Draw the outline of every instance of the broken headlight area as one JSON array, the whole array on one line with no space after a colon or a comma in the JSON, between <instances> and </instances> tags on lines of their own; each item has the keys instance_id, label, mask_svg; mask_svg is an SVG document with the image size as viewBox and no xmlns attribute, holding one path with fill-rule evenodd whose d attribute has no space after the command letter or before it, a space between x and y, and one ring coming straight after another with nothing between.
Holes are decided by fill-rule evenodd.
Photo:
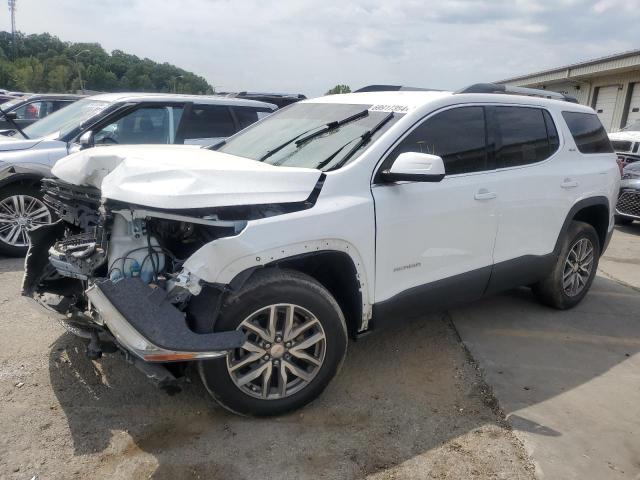
<instances>
[{"instance_id":1,"label":"broken headlight area","mask_svg":"<svg viewBox=\"0 0 640 480\"><path fill-rule=\"evenodd\" d=\"M226 354L227 350L243 344L242 335L235 332L212 333L212 329L192 328L193 323L213 325L215 321L201 318L205 309L212 318L216 310L215 305L202 309L202 301L190 302L203 288L198 279L181 270L183 262L203 245L220 238L238 234L244 227L247 221L220 221L211 218L187 217L157 210L149 211L137 206L111 206L95 202L96 194L88 189L51 180L44 187L49 205L53 205L60 219L56 223L39 227L31 232L31 246L26 259L23 294L32 297L49 310L63 315L66 323L91 335L96 331L110 335L123 350L144 361L163 362L212 358ZM211 298L214 303L221 297L217 291ZM191 303L200 305L196 310L190 307ZM215 287L205 286L209 294Z\"/></svg>"}]
</instances>

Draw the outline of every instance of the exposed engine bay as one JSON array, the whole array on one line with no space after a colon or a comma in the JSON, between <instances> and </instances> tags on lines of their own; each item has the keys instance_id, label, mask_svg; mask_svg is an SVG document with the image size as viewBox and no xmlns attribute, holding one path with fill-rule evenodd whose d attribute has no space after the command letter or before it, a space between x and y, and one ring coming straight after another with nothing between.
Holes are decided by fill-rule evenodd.
<instances>
[{"instance_id":1,"label":"exposed engine bay","mask_svg":"<svg viewBox=\"0 0 640 480\"><path fill-rule=\"evenodd\" d=\"M222 237L236 235L246 226L246 221L223 221L210 216L192 217L101 201L99 189L69 184L57 179L46 179L44 183L44 201L61 220L31 231L31 248L27 257L23 293L34 298L47 309L65 317L65 322L90 339L100 333L115 336L116 342L146 361L175 361L220 356L227 349L243 343L237 332L231 332L196 334L202 325L190 325L199 321L199 312L193 313L189 310L190 298L200 293L202 287L197 280L182 272L182 263L203 245ZM217 299L216 292L209 292L211 298ZM131 327L137 332L124 332Z\"/></svg>"}]
</instances>

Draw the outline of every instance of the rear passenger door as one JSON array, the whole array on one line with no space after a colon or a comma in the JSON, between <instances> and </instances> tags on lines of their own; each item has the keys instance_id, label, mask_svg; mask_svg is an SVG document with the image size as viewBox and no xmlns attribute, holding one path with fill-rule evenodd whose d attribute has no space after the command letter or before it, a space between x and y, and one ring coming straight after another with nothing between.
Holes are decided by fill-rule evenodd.
<instances>
[{"instance_id":1,"label":"rear passenger door","mask_svg":"<svg viewBox=\"0 0 640 480\"><path fill-rule=\"evenodd\" d=\"M500 278L502 273L508 276L515 272L526 277L528 268L538 268L540 257L552 252L571 203L564 185L572 182L572 168L559 153L564 149L556 125L561 122L547 110L539 107L499 105L488 107L490 122L496 140L495 151L497 190L499 221L494 253L494 274L492 278L492 287L501 288L495 283L501 280L516 284L526 282L526 279Z\"/></svg>"}]
</instances>

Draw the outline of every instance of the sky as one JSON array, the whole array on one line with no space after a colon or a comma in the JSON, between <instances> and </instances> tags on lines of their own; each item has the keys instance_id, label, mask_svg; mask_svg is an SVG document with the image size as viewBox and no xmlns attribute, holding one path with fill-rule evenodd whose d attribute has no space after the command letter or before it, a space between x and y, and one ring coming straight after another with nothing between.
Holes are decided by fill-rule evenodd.
<instances>
[{"instance_id":1,"label":"sky","mask_svg":"<svg viewBox=\"0 0 640 480\"><path fill-rule=\"evenodd\" d=\"M66 41L100 43L108 51L116 49L161 62L168 62L205 77L218 91L240 91L244 90L301 93L311 96L320 95L336 84L347 84L353 89L369 84L391 84L452 90L473 83L498 80L632 49L640 48L640 0L328 0L316 1L294 0L70 0L17 0L17 29L25 33L51 33ZM5 29L10 30L9 14L5 8Z\"/></svg>"}]
</instances>

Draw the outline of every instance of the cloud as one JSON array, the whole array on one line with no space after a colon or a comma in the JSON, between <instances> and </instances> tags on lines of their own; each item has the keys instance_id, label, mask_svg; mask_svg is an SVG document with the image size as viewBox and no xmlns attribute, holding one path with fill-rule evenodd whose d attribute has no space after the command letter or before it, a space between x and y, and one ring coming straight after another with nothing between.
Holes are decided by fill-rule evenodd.
<instances>
[{"instance_id":1,"label":"cloud","mask_svg":"<svg viewBox=\"0 0 640 480\"><path fill-rule=\"evenodd\" d=\"M452 89L474 82L494 80L638 47L636 35L640 9L633 8L634 0L406 0L399 2L392 0L282 0L278 2L217 0L20 0L17 22L20 30L30 33L48 31L65 40L101 42L107 50L119 49L158 61L167 61L200 74L224 90L265 90L299 92L311 95L321 94L336 83L345 83L355 87L373 83L394 83Z\"/></svg>"}]
</instances>

